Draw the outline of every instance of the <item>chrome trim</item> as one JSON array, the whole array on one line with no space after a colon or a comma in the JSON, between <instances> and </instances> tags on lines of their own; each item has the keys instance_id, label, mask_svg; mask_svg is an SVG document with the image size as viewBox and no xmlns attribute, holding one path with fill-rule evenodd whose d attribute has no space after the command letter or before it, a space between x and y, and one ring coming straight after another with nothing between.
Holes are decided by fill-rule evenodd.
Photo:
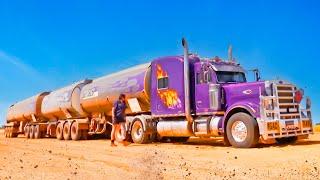
<instances>
[{"instance_id":1,"label":"chrome trim","mask_svg":"<svg viewBox=\"0 0 320 180\"><path fill-rule=\"evenodd\" d=\"M188 48L188 44L185 38L182 39L182 43L184 50L184 86L184 94L185 108L185 112L186 118L190 125L193 121L193 119L191 115L190 104L190 86L189 82L190 78L189 67L189 60L188 56L189 56Z\"/></svg>"},{"instance_id":2,"label":"chrome trim","mask_svg":"<svg viewBox=\"0 0 320 180\"><path fill-rule=\"evenodd\" d=\"M260 134L265 140L275 138L287 137L294 136L299 136L311 134L313 133L313 128L312 123L311 112L310 108L302 109L299 104L294 102L294 93L297 88L293 85L288 83L283 84L276 82L272 82L272 96L263 96L260 92L260 113L261 117L257 119L259 127ZM268 122L278 122L279 126L278 130L268 130ZM271 101L271 108L267 109L264 105L264 101ZM310 121L310 127L304 127L303 121ZM286 128L290 125L287 124L292 124L292 128Z\"/></svg>"}]
</instances>

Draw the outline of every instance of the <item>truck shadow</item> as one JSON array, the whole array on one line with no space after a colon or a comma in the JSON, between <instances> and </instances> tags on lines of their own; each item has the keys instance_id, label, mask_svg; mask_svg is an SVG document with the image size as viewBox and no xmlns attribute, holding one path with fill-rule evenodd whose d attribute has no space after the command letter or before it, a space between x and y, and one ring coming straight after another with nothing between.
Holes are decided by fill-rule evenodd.
<instances>
[{"instance_id":1,"label":"truck shadow","mask_svg":"<svg viewBox=\"0 0 320 180\"><path fill-rule=\"evenodd\" d=\"M150 145L171 144L178 145L195 146L199 146L206 147L204 146L223 147L231 147L224 144L224 142L222 138L211 138L207 139L195 138L191 138L186 142L169 142L171 141L165 142L156 142L150 143ZM256 148L278 147L297 146L307 146L320 144L320 140L312 140L307 139L303 140L299 140L295 143L279 144L275 143L271 143L267 144L259 143ZM86 140L78 140L81 141L100 140L110 140L110 139L103 136L93 136ZM28 139L22 135L20 135L16 138L21 139ZM40 139L49 139L47 140L53 139L57 139L54 137L46 137ZM136 145L133 143L131 143L132 146ZM140 146L144 144L136 144Z\"/></svg>"},{"instance_id":2,"label":"truck shadow","mask_svg":"<svg viewBox=\"0 0 320 180\"><path fill-rule=\"evenodd\" d=\"M170 142L173 144L180 145L178 144L185 145L190 145L195 146L193 145L200 146L206 146L225 147L232 147L230 146L225 145L222 139L213 139L215 140L209 139L190 139L189 141L185 142ZM307 146L320 144L320 140L299 140L295 143L280 144L276 143L268 144L259 143L256 148L261 148L273 147L277 147L296 146Z\"/></svg>"},{"instance_id":3,"label":"truck shadow","mask_svg":"<svg viewBox=\"0 0 320 180\"><path fill-rule=\"evenodd\" d=\"M280 147L295 146L304 146L315 145L320 144L320 140L300 140L295 143L279 144L275 143L271 144L262 144L260 143L257 148L272 147Z\"/></svg>"}]
</instances>

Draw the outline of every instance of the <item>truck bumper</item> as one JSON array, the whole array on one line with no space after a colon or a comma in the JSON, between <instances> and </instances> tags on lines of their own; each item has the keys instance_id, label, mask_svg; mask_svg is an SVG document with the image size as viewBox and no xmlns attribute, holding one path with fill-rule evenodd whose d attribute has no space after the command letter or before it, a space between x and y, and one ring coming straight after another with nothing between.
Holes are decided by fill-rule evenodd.
<instances>
[{"instance_id":1,"label":"truck bumper","mask_svg":"<svg viewBox=\"0 0 320 180\"><path fill-rule=\"evenodd\" d=\"M263 138L265 140L273 139L276 138L289 137L293 136L308 137L309 134L313 134L313 130L312 123L311 119L306 118L298 119L288 119L282 120L284 119L278 120L265 120L257 118L258 122L260 134Z\"/></svg>"}]
</instances>

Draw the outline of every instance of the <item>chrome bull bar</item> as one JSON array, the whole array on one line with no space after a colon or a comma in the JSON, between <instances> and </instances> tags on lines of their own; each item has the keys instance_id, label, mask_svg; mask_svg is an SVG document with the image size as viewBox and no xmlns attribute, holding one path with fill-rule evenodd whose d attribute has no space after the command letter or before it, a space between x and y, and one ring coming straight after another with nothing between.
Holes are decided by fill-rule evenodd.
<instances>
[{"instance_id":1,"label":"chrome bull bar","mask_svg":"<svg viewBox=\"0 0 320 180\"><path fill-rule=\"evenodd\" d=\"M286 137L295 136L306 136L313 133L313 129L311 113L311 108L310 99L306 98L306 108L304 109L301 108L299 103L294 103L294 91L297 89L292 85L287 84L283 85L279 85L275 84L273 88L273 96L260 96L260 118L256 118L258 122L260 133L265 140L270 139Z\"/></svg>"}]
</instances>

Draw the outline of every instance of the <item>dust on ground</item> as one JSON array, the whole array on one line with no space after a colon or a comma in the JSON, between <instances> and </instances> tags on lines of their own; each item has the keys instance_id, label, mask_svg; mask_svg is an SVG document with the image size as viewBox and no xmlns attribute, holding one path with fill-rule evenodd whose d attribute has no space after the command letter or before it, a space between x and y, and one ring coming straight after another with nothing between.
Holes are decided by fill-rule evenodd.
<instances>
[{"instance_id":1,"label":"dust on ground","mask_svg":"<svg viewBox=\"0 0 320 180\"><path fill-rule=\"evenodd\" d=\"M140 145L141 144L131 144L127 147L120 146L116 147L109 147L110 141L105 139L80 141L62 141L47 138L43 139L27 139L22 136L17 138L8 139L3 137L2 131L0 134L0 179L108 179L120 178L135 179L249 179L320 179L320 134L311 135L308 140L299 140L295 145L262 145L257 148L249 149L240 149L224 146L221 139L216 139L206 140L195 138L190 139L187 143L156 143Z\"/></svg>"}]
</instances>

